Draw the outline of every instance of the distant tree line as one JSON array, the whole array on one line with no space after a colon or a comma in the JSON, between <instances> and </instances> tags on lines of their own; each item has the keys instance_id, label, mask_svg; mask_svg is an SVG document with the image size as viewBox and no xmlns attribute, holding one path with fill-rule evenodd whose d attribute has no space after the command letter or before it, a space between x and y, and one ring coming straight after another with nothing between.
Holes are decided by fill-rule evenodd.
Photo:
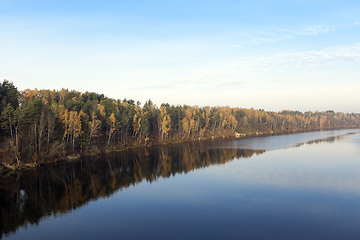
<instances>
[{"instance_id":1,"label":"distant tree line","mask_svg":"<svg viewBox=\"0 0 360 240\"><path fill-rule=\"evenodd\" d=\"M28 89L19 92L12 82L5 80L0 84L0 120L1 124L0 137L0 161L5 166L12 166L27 163L36 163L50 159L58 159L66 156L94 154L134 147L158 144L220 137L241 136L252 134L281 133L336 128L351 128L360 126L360 114L350 113L340 113L329 110L324 112L309 112L290 111L286 110L279 112L240 108L220 107L177 106L164 104L158 107L149 100L142 106L140 102L124 99L113 99L97 93L91 92L82 93L74 90L61 89L61 91Z\"/></svg>"}]
</instances>

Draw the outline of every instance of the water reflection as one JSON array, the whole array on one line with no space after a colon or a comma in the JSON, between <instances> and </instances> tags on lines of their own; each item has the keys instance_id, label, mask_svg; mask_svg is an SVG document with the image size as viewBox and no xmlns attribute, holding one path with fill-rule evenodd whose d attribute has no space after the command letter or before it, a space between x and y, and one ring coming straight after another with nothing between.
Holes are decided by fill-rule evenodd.
<instances>
[{"instance_id":1,"label":"water reflection","mask_svg":"<svg viewBox=\"0 0 360 240\"><path fill-rule=\"evenodd\" d=\"M280 149L297 146L306 143L310 143L316 141L321 141L321 139L325 140L326 139L346 137L347 135L352 134L359 133L359 129L348 129L344 130L323 131L304 133L292 134L272 136L258 137L247 138L243 138L235 140L224 140L219 142L212 147L221 148L231 148L261 150L273 150Z\"/></svg>"},{"instance_id":2,"label":"water reflection","mask_svg":"<svg viewBox=\"0 0 360 240\"><path fill-rule=\"evenodd\" d=\"M0 184L0 201L2 217L1 235L16 231L17 227L29 224L38 224L41 219L51 215L63 214L79 207L94 199L109 196L120 189L127 188L145 180L153 183L160 177L164 178L191 171L198 168L202 168L216 164L223 164L235 158L245 158L264 153L260 150L216 149L204 150L199 148L199 144L187 144L177 148L165 147L149 150L127 151L110 155L89 158L85 158L78 162L62 164L37 170L15 173L1 179Z\"/></svg>"},{"instance_id":3,"label":"water reflection","mask_svg":"<svg viewBox=\"0 0 360 240\"><path fill-rule=\"evenodd\" d=\"M207 141L122 152L97 157L85 158L80 161L60 164L30 171L11 173L0 178L1 237L6 236L29 224L37 225L49 216L61 216L83 206L96 199L112 196L120 190L134 186L143 181L154 182L161 178L166 178L201 168L228 163L226 168L209 168L197 176L206 182L201 188L212 189L205 193L205 197L198 200L199 204L195 204L194 194L187 198L191 191L200 191L190 189L189 185L194 185L194 178L188 186L186 190L187 196L182 192L182 204L192 202L182 213L178 203L169 204L168 213L177 212L178 224L184 224L181 218L190 208L195 213L191 217L199 223L203 216L210 214L217 215L216 219L237 219L250 229L255 228L264 221L263 228L276 227L275 222L269 225L274 216L281 217L284 225L290 220L310 212L318 217L336 211L353 213L354 208L336 209L332 202L320 196L312 196L308 192L324 192L324 194L332 194L332 199L345 204L350 202L331 190L344 190L354 193L359 188L360 177L355 168L351 169L342 168L341 156L351 160L351 148L343 140L347 135L329 137L310 140L300 144L292 144L300 140L293 134L291 142L294 149L268 151L262 150L241 149L238 144L239 140ZM254 143L257 139L264 144L263 138L243 139L242 142ZM242 160L256 156L257 161L231 161L235 159ZM152 210L139 203L144 213ZM237 229L235 220L227 228ZM352 204L357 212L358 205L355 199ZM152 218L153 213L142 216L144 218ZM124 221L122 228L129 228ZM161 203L152 203L159 206L164 207ZM107 215L106 218L111 219L116 217ZM131 215L124 215L124 218L131 218ZM321 154L316 152L323 147ZM337 144L319 144L324 142ZM235 234L227 230L226 234ZM331 168L331 175L326 169ZM166 218L157 220L164 222ZM237 215L231 215L238 210ZM296 188L306 189L300 191ZM314 151L313 146L318 146ZM272 138L266 138L269 142ZM354 138L356 142L360 138ZM287 189L284 193L281 189Z\"/></svg>"}]
</instances>

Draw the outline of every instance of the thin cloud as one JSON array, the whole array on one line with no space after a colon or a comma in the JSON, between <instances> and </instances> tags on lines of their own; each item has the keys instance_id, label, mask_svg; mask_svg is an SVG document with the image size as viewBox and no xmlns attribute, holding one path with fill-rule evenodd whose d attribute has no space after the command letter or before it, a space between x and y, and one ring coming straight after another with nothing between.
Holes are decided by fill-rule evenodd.
<instances>
[{"instance_id":1,"label":"thin cloud","mask_svg":"<svg viewBox=\"0 0 360 240\"><path fill-rule=\"evenodd\" d=\"M317 25L315 26L311 26L301 30L295 31L294 34L298 36L304 36L302 35L308 36L313 35L322 34L334 31L336 31L338 26L329 26Z\"/></svg>"},{"instance_id":2,"label":"thin cloud","mask_svg":"<svg viewBox=\"0 0 360 240\"><path fill-rule=\"evenodd\" d=\"M208 66L197 70L198 71L188 74L184 74L166 81L161 88L173 89L216 89L244 87L255 83L254 80L248 81L243 79L253 79L253 77L267 75L264 79L256 82L256 84L266 83L270 73L274 71L292 70L304 68L309 68L323 66L328 66L342 64L354 64L360 62L360 43L352 46L342 46L327 48L315 51L296 52L283 54L253 58L241 58L224 61L214 62ZM144 90L154 89L153 85L146 84L133 89ZM159 86L154 87L159 89Z\"/></svg>"},{"instance_id":3,"label":"thin cloud","mask_svg":"<svg viewBox=\"0 0 360 240\"><path fill-rule=\"evenodd\" d=\"M233 70L234 73L240 74L244 74L248 73L252 74L271 71L271 70L284 69L294 69L306 67L329 65L341 63L352 63L360 61L360 44L356 44L356 45L348 47L343 46L327 48L321 50L289 53L285 54L278 54L266 57L242 59L221 64L229 66L222 69L229 71Z\"/></svg>"},{"instance_id":4,"label":"thin cloud","mask_svg":"<svg viewBox=\"0 0 360 240\"><path fill-rule=\"evenodd\" d=\"M309 26L305 28L299 29L294 29L296 30L290 29L280 28L273 32L265 31L255 31L251 33L241 33L236 35L245 40L240 41L239 45L248 44L274 43L276 42L293 39L302 36L311 36L320 34L324 34L328 33L333 32L341 28L339 25L328 26L322 25L312 25L314 26Z\"/></svg>"}]
</instances>

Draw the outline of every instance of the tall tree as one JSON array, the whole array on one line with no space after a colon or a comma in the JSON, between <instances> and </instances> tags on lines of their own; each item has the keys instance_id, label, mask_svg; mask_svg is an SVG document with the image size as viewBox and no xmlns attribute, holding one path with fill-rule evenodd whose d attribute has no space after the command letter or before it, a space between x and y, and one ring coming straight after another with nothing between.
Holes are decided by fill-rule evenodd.
<instances>
[{"instance_id":1,"label":"tall tree","mask_svg":"<svg viewBox=\"0 0 360 240\"><path fill-rule=\"evenodd\" d=\"M160 122L161 128L161 139L163 140L165 135L166 138L168 134L171 129L171 119L167 111L165 106L161 106L160 110L161 114L160 113L160 118L161 124Z\"/></svg>"}]
</instances>

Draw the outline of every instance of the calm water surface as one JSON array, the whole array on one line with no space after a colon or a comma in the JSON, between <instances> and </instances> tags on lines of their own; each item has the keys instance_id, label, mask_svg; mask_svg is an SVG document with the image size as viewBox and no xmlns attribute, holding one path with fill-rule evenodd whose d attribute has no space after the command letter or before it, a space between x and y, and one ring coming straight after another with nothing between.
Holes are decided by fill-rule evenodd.
<instances>
[{"instance_id":1,"label":"calm water surface","mask_svg":"<svg viewBox=\"0 0 360 240\"><path fill-rule=\"evenodd\" d=\"M360 239L360 135L357 130L340 130L279 136L200 142L126 152L94 158L85 158L75 163L65 163L32 171L27 171L0 178L1 234L2 239Z\"/></svg>"}]
</instances>

